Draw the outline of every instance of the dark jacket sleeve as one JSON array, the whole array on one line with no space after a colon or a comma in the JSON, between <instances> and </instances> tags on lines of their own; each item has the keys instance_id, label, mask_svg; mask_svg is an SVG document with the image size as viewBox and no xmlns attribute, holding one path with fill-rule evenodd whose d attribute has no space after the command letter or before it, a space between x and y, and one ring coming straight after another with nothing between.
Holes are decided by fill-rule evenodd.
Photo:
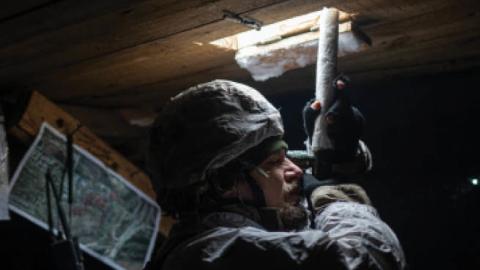
<instances>
[{"instance_id":1,"label":"dark jacket sleeve","mask_svg":"<svg viewBox=\"0 0 480 270\"><path fill-rule=\"evenodd\" d=\"M245 270L262 269L303 269L405 269L405 263L402 250L396 236L388 226L378 218L375 209L370 206L347 202L330 203L316 218L317 225L316 229L297 232L271 232L252 227L231 228L220 227L207 231L200 235L181 244L173 251L165 262L163 269L241 269Z\"/></svg>"}]
</instances>

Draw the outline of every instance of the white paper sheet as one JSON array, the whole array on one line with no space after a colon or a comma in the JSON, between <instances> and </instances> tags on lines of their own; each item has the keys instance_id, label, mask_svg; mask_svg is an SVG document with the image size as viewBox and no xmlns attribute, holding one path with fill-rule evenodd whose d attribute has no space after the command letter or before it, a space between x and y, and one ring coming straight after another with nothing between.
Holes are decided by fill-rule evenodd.
<instances>
[{"instance_id":1,"label":"white paper sheet","mask_svg":"<svg viewBox=\"0 0 480 270\"><path fill-rule=\"evenodd\" d=\"M0 108L0 220L9 220L8 205L8 190L9 192L8 183L8 147L6 139L6 135L4 125L4 117Z\"/></svg>"},{"instance_id":2,"label":"white paper sheet","mask_svg":"<svg viewBox=\"0 0 480 270\"><path fill-rule=\"evenodd\" d=\"M80 147L74 145L73 187L74 193L74 202L71 208L71 229L72 235L78 237L81 249L97 258L115 269L137 270L142 268L149 259L153 249L160 222L160 208L154 201L122 177L107 167L99 160ZM17 168L10 185L10 209L42 227L48 230L46 193L45 182L45 173L50 169L55 186L60 190L62 176L64 176L62 194L62 206L67 216L69 212L67 201L68 188L67 179L63 172L66 156L66 138L47 124L43 124L35 140ZM60 229L55 207L53 210L55 227ZM51 201L54 208L55 203Z\"/></svg>"}]
</instances>

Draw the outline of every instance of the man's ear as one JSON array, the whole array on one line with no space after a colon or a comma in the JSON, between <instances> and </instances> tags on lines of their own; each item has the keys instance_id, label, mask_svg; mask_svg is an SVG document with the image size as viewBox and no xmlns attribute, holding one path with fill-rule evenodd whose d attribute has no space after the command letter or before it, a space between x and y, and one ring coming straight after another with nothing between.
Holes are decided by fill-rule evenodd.
<instances>
[{"instance_id":1,"label":"man's ear","mask_svg":"<svg viewBox=\"0 0 480 270\"><path fill-rule=\"evenodd\" d=\"M234 185L230 189L225 191L221 196L226 199L229 198L236 198L245 201L249 201L253 200L253 197L252 192L249 186L245 181L239 180L240 181L236 181Z\"/></svg>"},{"instance_id":2,"label":"man's ear","mask_svg":"<svg viewBox=\"0 0 480 270\"><path fill-rule=\"evenodd\" d=\"M222 198L235 198L239 197L239 192L240 194L239 187L239 186L242 181L243 180L237 179L236 180L232 182L234 183L228 189L224 189L222 194L221 195Z\"/></svg>"}]
</instances>

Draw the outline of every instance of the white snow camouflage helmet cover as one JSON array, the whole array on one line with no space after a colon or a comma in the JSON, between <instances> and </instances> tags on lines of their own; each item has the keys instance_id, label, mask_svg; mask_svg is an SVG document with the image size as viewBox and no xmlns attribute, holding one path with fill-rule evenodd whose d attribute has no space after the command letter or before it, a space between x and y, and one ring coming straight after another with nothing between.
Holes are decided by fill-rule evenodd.
<instances>
[{"instance_id":1,"label":"white snow camouflage helmet cover","mask_svg":"<svg viewBox=\"0 0 480 270\"><path fill-rule=\"evenodd\" d=\"M264 139L274 136L282 136L284 132L280 113L265 97L256 90L243 84L225 80L215 80L210 82L191 87L171 99L155 122L151 130L147 162L147 166L151 174L153 184L156 189L180 189L205 180L210 175L251 148L261 143Z\"/></svg>"}]
</instances>

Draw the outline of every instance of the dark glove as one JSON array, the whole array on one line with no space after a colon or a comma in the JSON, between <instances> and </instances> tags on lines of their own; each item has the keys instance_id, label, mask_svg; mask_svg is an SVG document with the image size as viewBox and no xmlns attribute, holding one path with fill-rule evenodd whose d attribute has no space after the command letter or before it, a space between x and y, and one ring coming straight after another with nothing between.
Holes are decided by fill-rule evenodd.
<instances>
[{"instance_id":1,"label":"dark glove","mask_svg":"<svg viewBox=\"0 0 480 270\"><path fill-rule=\"evenodd\" d=\"M365 120L361 112L356 108L352 106L350 101L345 92L349 79L343 75L339 75L333 82L335 90L334 101L331 107L325 112L325 116L327 123L327 134L333 144L333 150L328 154L328 158L325 162L333 163L348 162L353 160L357 152L358 144L360 137L362 133ZM313 136L315 121L319 114L324 110L318 102L313 99L307 102L303 110L303 119L304 129L310 144Z\"/></svg>"},{"instance_id":2,"label":"dark glove","mask_svg":"<svg viewBox=\"0 0 480 270\"><path fill-rule=\"evenodd\" d=\"M304 130L308 139L308 142L311 146L315 123L316 118L320 115L321 111L321 107L320 109L319 105L317 109L312 108L312 105L315 101L315 99L308 100L304 107L302 113Z\"/></svg>"}]
</instances>

